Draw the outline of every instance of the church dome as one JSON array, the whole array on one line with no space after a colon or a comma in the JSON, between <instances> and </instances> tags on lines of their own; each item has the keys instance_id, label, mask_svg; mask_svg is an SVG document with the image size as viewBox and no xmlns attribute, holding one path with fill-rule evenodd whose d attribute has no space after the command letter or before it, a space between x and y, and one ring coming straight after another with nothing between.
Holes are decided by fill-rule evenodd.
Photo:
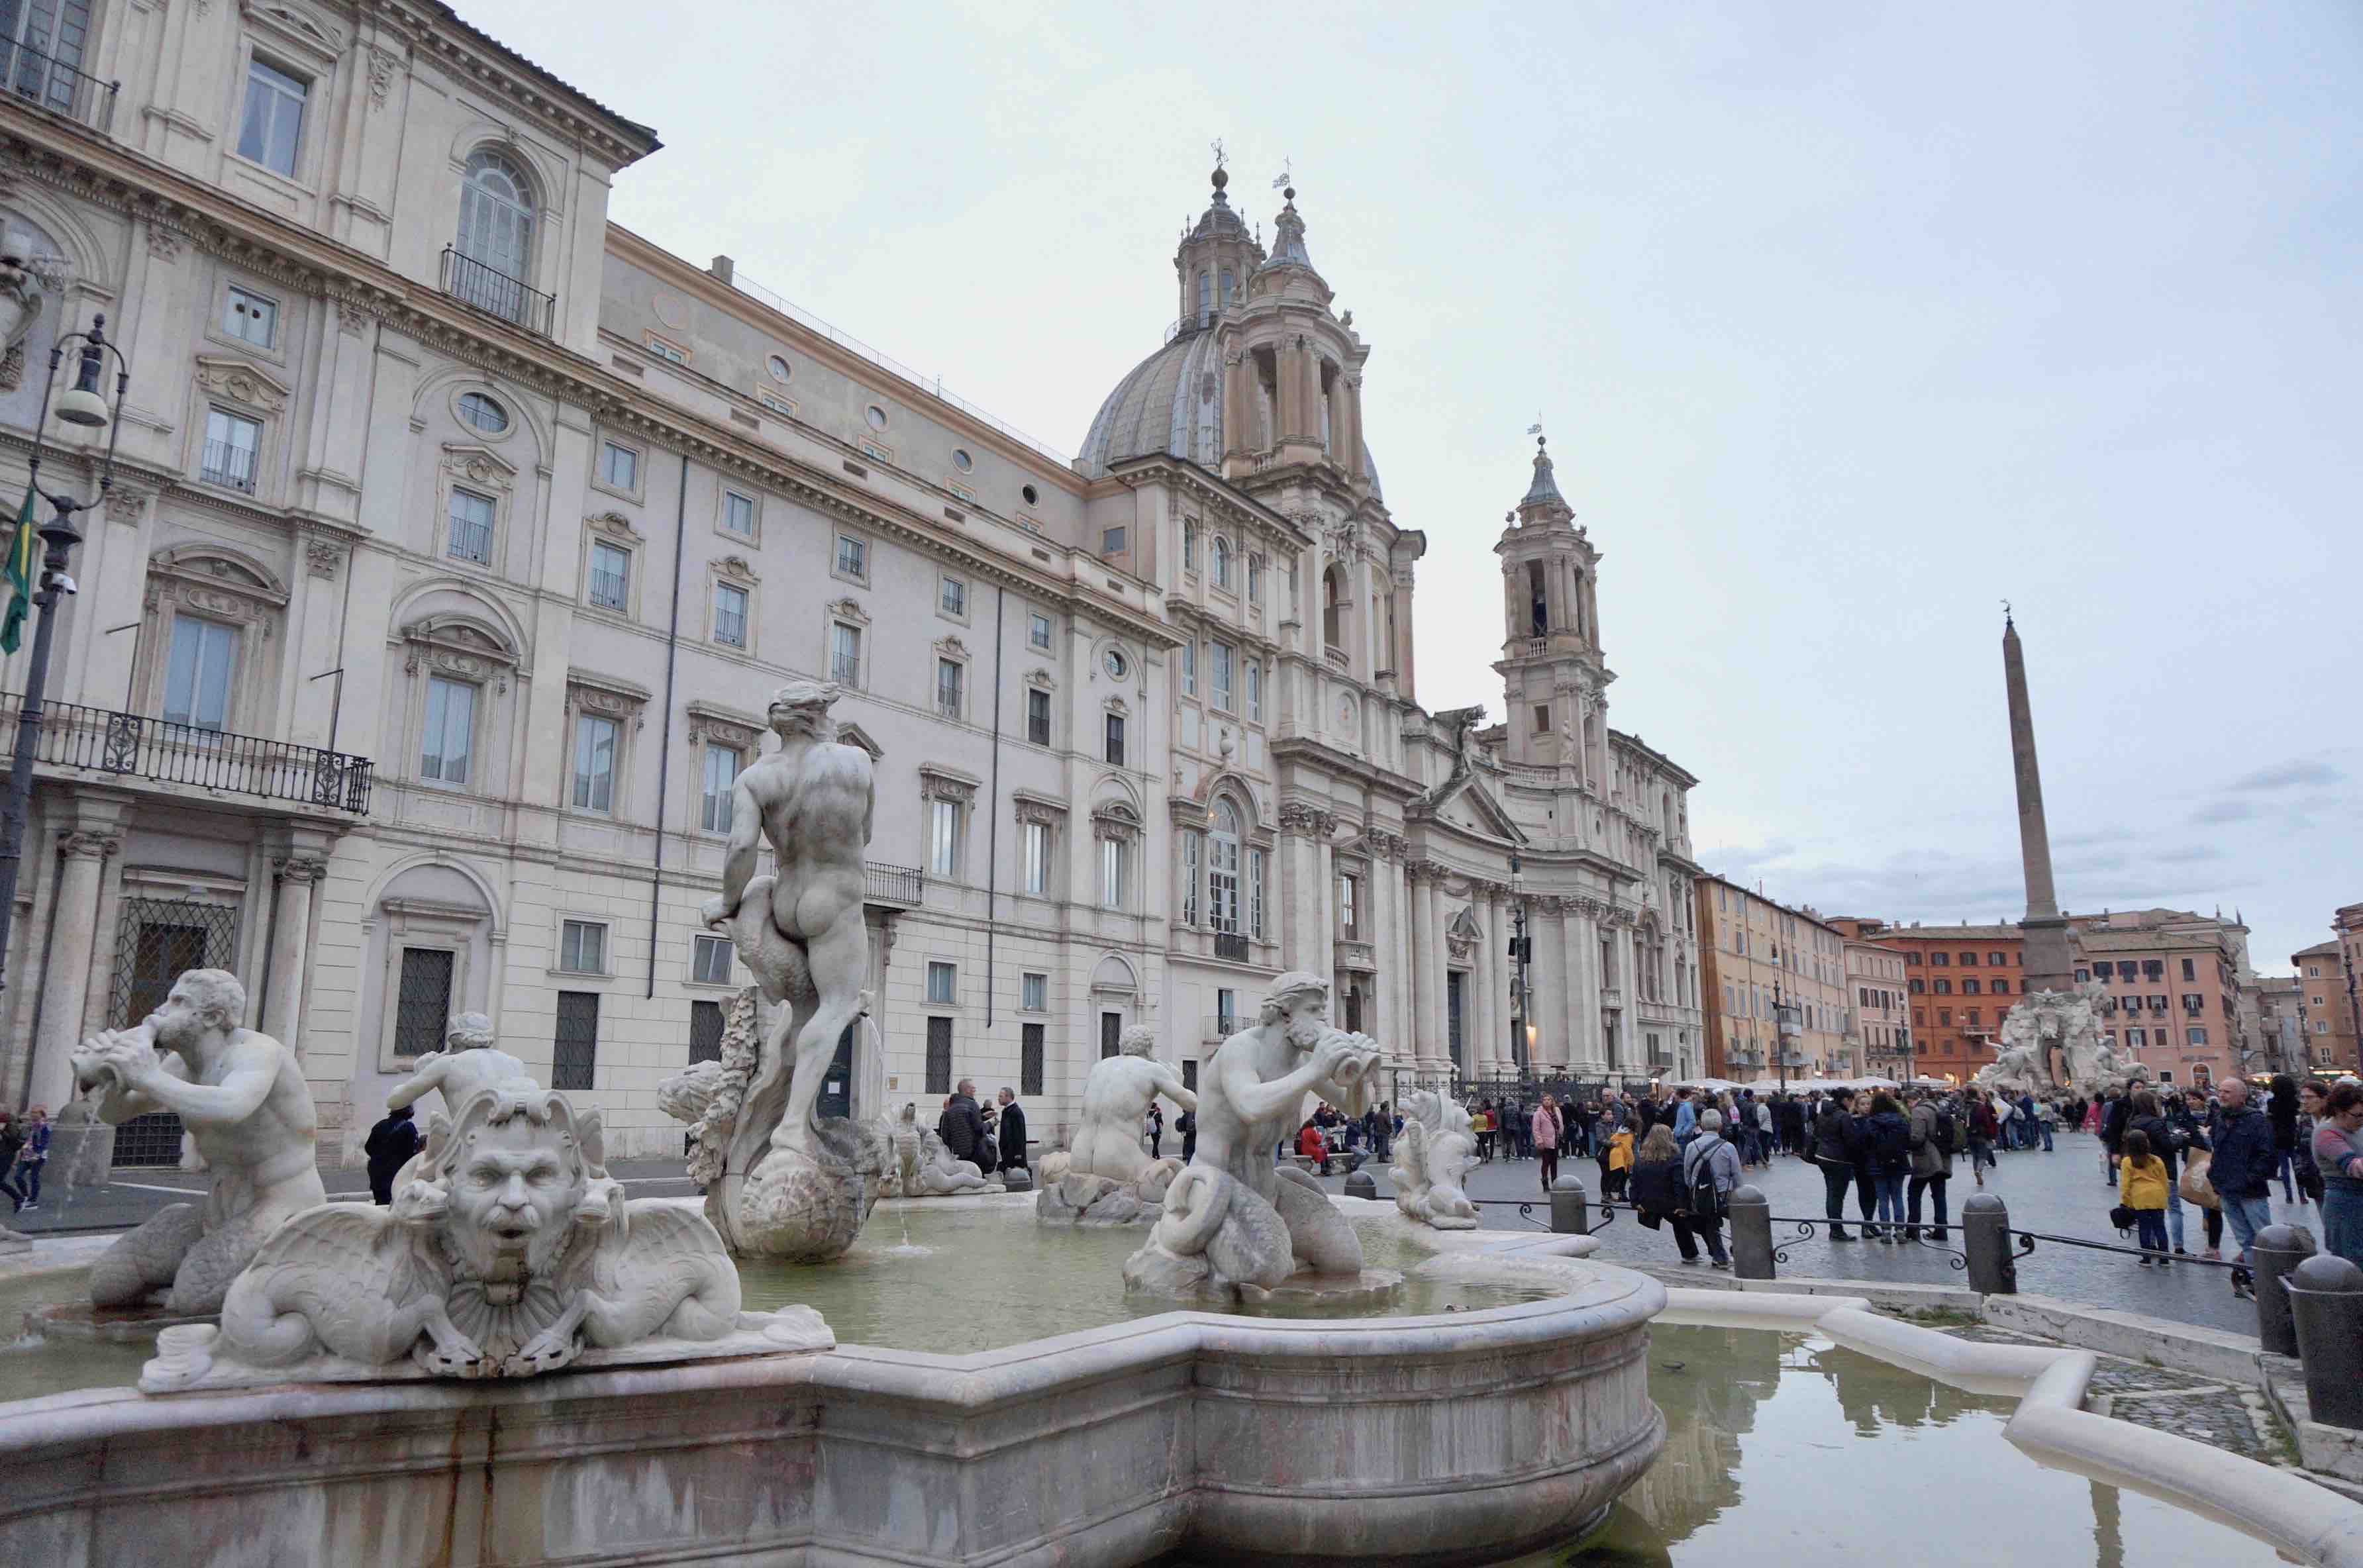
<instances>
[{"instance_id":1,"label":"church dome","mask_svg":"<svg viewBox=\"0 0 2363 1568\"><path fill-rule=\"evenodd\" d=\"M1079 454L1082 471L1089 478L1104 477L1113 465L1141 456L1170 455L1218 472L1223 450L1221 378L1222 364L1215 330L1189 330L1176 336L1122 379L1101 405Z\"/></svg>"}]
</instances>

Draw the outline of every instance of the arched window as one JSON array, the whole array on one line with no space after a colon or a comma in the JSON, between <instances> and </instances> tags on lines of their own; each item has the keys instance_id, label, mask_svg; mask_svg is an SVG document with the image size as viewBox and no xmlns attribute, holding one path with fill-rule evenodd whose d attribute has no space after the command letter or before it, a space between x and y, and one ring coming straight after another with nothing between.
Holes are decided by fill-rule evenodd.
<instances>
[{"instance_id":1,"label":"arched window","mask_svg":"<svg viewBox=\"0 0 2363 1568\"><path fill-rule=\"evenodd\" d=\"M1235 274L1229 270L1221 271L1218 299L1222 307L1226 308L1232 304L1237 296Z\"/></svg>"},{"instance_id":2,"label":"arched window","mask_svg":"<svg viewBox=\"0 0 2363 1568\"><path fill-rule=\"evenodd\" d=\"M1342 608L1344 575L1341 566L1333 565L1323 576L1323 620L1325 641L1327 646L1337 647L1342 645Z\"/></svg>"},{"instance_id":3,"label":"arched window","mask_svg":"<svg viewBox=\"0 0 2363 1568\"><path fill-rule=\"evenodd\" d=\"M1239 876L1241 844L1239 819L1232 804L1226 799L1216 803L1213 829L1208 837L1209 857L1209 909L1212 929L1219 933L1237 934L1239 928Z\"/></svg>"},{"instance_id":4,"label":"arched window","mask_svg":"<svg viewBox=\"0 0 2363 1568\"><path fill-rule=\"evenodd\" d=\"M1226 538L1217 536L1212 541L1210 550L1211 575L1215 586L1227 590L1231 587L1231 549Z\"/></svg>"},{"instance_id":5,"label":"arched window","mask_svg":"<svg viewBox=\"0 0 2363 1568\"><path fill-rule=\"evenodd\" d=\"M530 273L535 211L532 188L520 168L507 157L490 149L480 149L468 159L455 249L462 263L453 280L453 292L467 303L515 322L523 318Z\"/></svg>"},{"instance_id":6,"label":"arched window","mask_svg":"<svg viewBox=\"0 0 2363 1568\"><path fill-rule=\"evenodd\" d=\"M1198 570L1197 545L1198 537L1198 525L1193 520L1184 520L1182 540L1183 567L1186 571L1193 573Z\"/></svg>"},{"instance_id":7,"label":"arched window","mask_svg":"<svg viewBox=\"0 0 2363 1568\"><path fill-rule=\"evenodd\" d=\"M1201 270L1196 276L1196 309L1202 317L1212 307L1212 277L1207 271Z\"/></svg>"}]
</instances>

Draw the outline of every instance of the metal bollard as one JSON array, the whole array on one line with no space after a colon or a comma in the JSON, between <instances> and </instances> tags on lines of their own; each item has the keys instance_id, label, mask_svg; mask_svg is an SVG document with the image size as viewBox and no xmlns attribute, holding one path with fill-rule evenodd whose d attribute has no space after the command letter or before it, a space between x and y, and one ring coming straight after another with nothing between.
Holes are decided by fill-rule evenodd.
<instances>
[{"instance_id":1,"label":"metal bollard","mask_svg":"<svg viewBox=\"0 0 2363 1568\"><path fill-rule=\"evenodd\" d=\"M1010 1192L1021 1192L1034 1190L1034 1184L1028 1167L1018 1165L1004 1168L1003 1175L1004 1190Z\"/></svg>"},{"instance_id":2,"label":"metal bollard","mask_svg":"<svg viewBox=\"0 0 2363 1568\"><path fill-rule=\"evenodd\" d=\"M1589 1205L1587 1190L1578 1177L1570 1175L1557 1177L1550 1191L1550 1229L1554 1233L1573 1234L1589 1234Z\"/></svg>"},{"instance_id":3,"label":"metal bollard","mask_svg":"<svg viewBox=\"0 0 2363 1568\"><path fill-rule=\"evenodd\" d=\"M1358 1168L1347 1176L1344 1183L1344 1193L1346 1197L1375 1200L1378 1195L1375 1180L1368 1171Z\"/></svg>"},{"instance_id":4,"label":"metal bollard","mask_svg":"<svg viewBox=\"0 0 2363 1568\"><path fill-rule=\"evenodd\" d=\"M1981 1295L2016 1294L2016 1281L2006 1202L1997 1194L1984 1192L1971 1195L1962 1203L1960 1219L1969 1288Z\"/></svg>"},{"instance_id":5,"label":"metal bollard","mask_svg":"<svg viewBox=\"0 0 2363 1568\"><path fill-rule=\"evenodd\" d=\"M2291 1301L2299 1355L2302 1361L2310 1419L2325 1426L2363 1430L2363 1270L2345 1258L2325 1254L2305 1258L2282 1280L2282 1289Z\"/></svg>"},{"instance_id":6,"label":"metal bollard","mask_svg":"<svg viewBox=\"0 0 2363 1568\"><path fill-rule=\"evenodd\" d=\"M2291 1305L2282 1286L2292 1270L2318 1251L2311 1231L2303 1227L2275 1223L2258 1232L2250 1249L2255 1282L2254 1294L2262 1349L2268 1353L2293 1356L2299 1353Z\"/></svg>"},{"instance_id":7,"label":"metal bollard","mask_svg":"<svg viewBox=\"0 0 2363 1568\"><path fill-rule=\"evenodd\" d=\"M1772 1280L1775 1276L1769 1198L1753 1185L1743 1185L1730 1191L1725 1204L1730 1223L1733 1272L1737 1278Z\"/></svg>"}]
</instances>

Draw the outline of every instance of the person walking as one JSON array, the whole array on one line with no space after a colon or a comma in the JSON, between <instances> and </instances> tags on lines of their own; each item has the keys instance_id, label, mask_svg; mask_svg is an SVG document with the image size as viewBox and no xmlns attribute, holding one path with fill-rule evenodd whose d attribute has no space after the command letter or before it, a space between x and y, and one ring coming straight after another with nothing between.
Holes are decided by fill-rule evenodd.
<instances>
[{"instance_id":1,"label":"person walking","mask_svg":"<svg viewBox=\"0 0 2363 1568\"><path fill-rule=\"evenodd\" d=\"M1852 1240L1842 1223L1846 1198L1855 1178L1854 1128L1848 1106L1844 1098L1834 1094L1822 1099L1814 1126L1810 1157L1821 1171L1825 1186L1825 1212L1829 1224L1829 1237L1834 1242Z\"/></svg>"},{"instance_id":2,"label":"person walking","mask_svg":"<svg viewBox=\"0 0 2363 1568\"><path fill-rule=\"evenodd\" d=\"M1029 1168L1026 1118L1013 1089L1005 1086L998 1091L997 1137L1001 1168L1004 1170Z\"/></svg>"},{"instance_id":3,"label":"person walking","mask_svg":"<svg viewBox=\"0 0 2363 1568\"><path fill-rule=\"evenodd\" d=\"M414 1120L414 1106L406 1103L394 1109L373 1125L364 1143L368 1179L376 1206L390 1206L393 1200L393 1183L401 1170L416 1153L421 1141Z\"/></svg>"},{"instance_id":4,"label":"person walking","mask_svg":"<svg viewBox=\"0 0 2363 1568\"><path fill-rule=\"evenodd\" d=\"M1161 1159L1161 1141L1163 1133L1163 1120L1160 1107L1153 1101L1144 1114L1143 1135L1147 1152L1152 1161Z\"/></svg>"},{"instance_id":5,"label":"person walking","mask_svg":"<svg viewBox=\"0 0 2363 1568\"><path fill-rule=\"evenodd\" d=\"M12 1212L22 1208L23 1198L16 1183L15 1169L17 1156L26 1141L11 1111L0 1109L0 1192L7 1196L12 1205Z\"/></svg>"},{"instance_id":6,"label":"person walking","mask_svg":"<svg viewBox=\"0 0 2363 1568\"><path fill-rule=\"evenodd\" d=\"M2202 1209L2205 1247L2200 1256L2211 1261L2220 1261L2224 1221L2219 1196L2213 1189L2210 1174L2215 1121L2205 1092L2195 1087L2174 1098L2167 1107L2169 1118L2181 1137L2184 1175L2178 1182L2178 1196Z\"/></svg>"},{"instance_id":7,"label":"person walking","mask_svg":"<svg viewBox=\"0 0 2363 1568\"><path fill-rule=\"evenodd\" d=\"M1493 1132L1491 1100L1481 1102L1477 1113L1471 1118L1471 1130L1477 1147L1478 1157L1481 1163L1490 1163L1493 1153Z\"/></svg>"},{"instance_id":8,"label":"person walking","mask_svg":"<svg viewBox=\"0 0 2363 1568\"><path fill-rule=\"evenodd\" d=\"M1185 1165L1191 1163L1194 1156L1197 1131L1194 1110L1184 1110L1177 1121L1176 1127L1182 1138L1182 1160ZM1378 1157L1383 1159L1384 1155L1382 1151Z\"/></svg>"},{"instance_id":9,"label":"person walking","mask_svg":"<svg viewBox=\"0 0 2363 1568\"><path fill-rule=\"evenodd\" d=\"M16 1181L24 1197L18 1211L39 1211L41 1179L51 1142L51 1129L47 1118L45 1106L37 1104L30 1108L22 1132L23 1143L16 1159Z\"/></svg>"},{"instance_id":10,"label":"person walking","mask_svg":"<svg viewBox=\"0 0 2363 1568\"><path fill-rule=\"evenodd\" d=\"M2145 1253L2140 1267L2171 1266L2171 1258L2167 1255L2168 1237L2166 1220L2168 1198L2172 1184L2164 1162L2151 1151L2149 1137L2137 1126L2129 1127L2123 1140L2118 1170L2120 1204L2133 1214L2138 1231L2137 1244Z\"/></svg>"},{"instance_id":11,"label":"person walking","mask_svg":"<svg viewBox=\"0 0 2363 1568\"><path fill-rule=\"evenodd\" d=\"M1738 1185L1742 1177L1736 1148L1722 1135L1723 1119L1719 1110L1708 1110L1699 1116L1699 1134L1682 1153L1682 1168L1690 1226L1705 1244L1714 1268L1727 1270L1731 1265L1722 1240L1720 1226L1730 1191Z\"/></svg>"},{"instance_id":12,"label":"person walking","mask_svg":"<svg viewBox=\"0 0 2363 1568\"><path fill-rule=\"evenodd\" d=\"M1909 1123L1893 1099L1882 1091L1874 1093L1867 1123L1875 1187L1877 1213L1883 1228L1875 1239L1891 1245L1904 1239L1897 1232L1905 1220L1904 1184L1911 1168Z\"/></svg>"},{"instance_id":13,"label":"person walking","mask_svg":"<svg viewBox=\"0 0 2363 1568\"><path fill-rule=\"evenodd\" d=\"M1637 1119L1635 1123L1618 1127L1610 1136L1603 1157L1604 1186L1603 1200L1624 1196L1627 1190L1636 1137Z\"/></svg>"},{"instance_id":14,"label":"person walking","mask_svg":"<svg viewBox=\"0 0 2363 1568\"><path fill-rule=\"evenodd\" d=\"M1756 1122L1755 1138L1759 1165L1769 1168L1772 1162L1776 1149L1774 1136L1774 1121L1772 1106L1768 1099L1758 1099L1755 1109Z\"/></svg>"},{"instance_id":15,"label":"person walking","mask_svg":"<svg viewBox=\"0 0 2363 1568\"><path fill-rule=\"evenodd\" d=\"M2178 1168L2188 1140L2183 1129L2167 1113L2158 1097L2146 1087L2131 1092L2132 1108L2126 1132L2142 1132L2151 1154L2165 1166L2164 1222L2174 1253L2186 1256L2183 1204L2179 1188Z\"/></svg>"},{"instance_id":16,"label":"person walking","mask_svg":"<svg viewBox=\"0 0 2363 1568\"><path fill-rule=\"evenodd\" d=\"M2250 1262L2250 1249L2257 1233L2270 1224L2269 1185L2279 1163L2270 1121L2252 1101L2248 1084L2235 1077L2224 1079L2217 1090L2219 1117L2210 1178L2221 1199L2224 1218L2238 1243L2237 1262L2243 1266L2233 1272L2232 1284L2235 1296L2253 1297L2253 1277L2247 1266Z\"/></svg>"},{"instance_id":17,"label":"person walking","mask_svg":"<svg viewBox=\"0 0 2363 1568\"><path fill-rule=\"evenodd\" d=\"M1915 1092L1909 1120L1911 1170L1907 1189L1905 1240L1919 1240L1923 1195L1930 1196L1932 1225L1931 1239L1940 1242L1947 1240L1948 1214L1947 1192L1958 1138L1958 1121L1932 1092L1923 1089Z\"/></svg>"},{"instance_id":18,"label":"person walking","mask_svg":"<svg viewBox=\"0 0 2363 1568\"><path fill-rule=\"evenodd\" d=\"M1984 1170L1996 1165L1993 1146L1999 1129L1994 1113L1982 1090L1968 1090L1967 1141L1976 1186L1985 1186Z\"/></svg>"},{"instance_id":19,"label":"person walking","mask_svg":"<svg viewBox=\"0 0 2363 1568\"><path fill-rule=\"evenodd\" d=\"M2333 1086L2324 1098L2313 1136L2311 1151L2324 1186L2321 1206L2324 1251L2363 1266L2363 1086L2350 1079Z\"/></svg>"},{"instance_id":20,"label":"person walking","mask_svg":"<svg viewBox=\"0 0 2363 1568\"><path fill-rule=\"evenodd\" d=\"M2266 1110L2271 1124L2276 1159L2276 1174L2283 1188L2283 1203L2293 1206L2305 1201L2293 1181L2301 1141L2298 1127L2301 1108L2295 1077L2286 1073L2272 1076Z\"/></svg>"},{"instance_id":21,"label":"person walking","mask_svg":"<svg viewBox=\"0 0 2363 1568\"><path fill-rule=\"evenodd\" d=\"M2037 1102L2036 1112L2042 1138L2043 1152L2055 1152L2054 1136L2060 1117L2058 1107L2052 1099L2047 1098Z\"/></svg>"},{"instance_id":22,"label":"person walking","mask_svg":"<svg viewBox=\"0 0 2363 1568\"><path fill-rule=\"evenodd\" d=\"M2117 1185L2114 1165L2121 1153L2123 1134L2131 1119L2130 1093L2118 1088L2107 1092L2107 1108L2103 1114L2101 1133L2103 1154L2103 1181L2113 1187Z\"/></svg>"},{"instance_id":23,"label":"person walking","mask_svg":"<svg viewBox=\"0 0 2363 1568\"><path fill-rule=\"evenodd\" d=\"M1533 1147L1538 1154L1540 1185L1543 1191L1548 1194L1557 1176L1560 1141L1563 1128L1555 1096L1546 1093L1532 1116L1529 1132Z\"/></svg>"},{"instance_id":24,"label":"person walking","mask_svg":"<svg viewBox=\"0 0 2363 1568\"><path fill-rule=\"evenodd\" d=\"M1696 1130L1697 1108L1693 1100L1693 1091L1686 1087L1676 1090L1671 1132L1678 1143L1685 1143Z\"/></svg>"},{"instance_id":25,"label":"person walking","mask_svg":"<svg viewBox=\"0 0 2363 1568\"><path fill-rule=\"evenodd\" d=\"M1637 1222L1653 1231L1670 1224L1683 1263L1694 1265L1700 1259L1697 1233L1690 1221L1687 1193L1682 1174L1683 1152L1668 1125L1662 1123L1651 1130L1638 1147L1632 1180L1632 1202Z\"/></svg>"}]
</instances>

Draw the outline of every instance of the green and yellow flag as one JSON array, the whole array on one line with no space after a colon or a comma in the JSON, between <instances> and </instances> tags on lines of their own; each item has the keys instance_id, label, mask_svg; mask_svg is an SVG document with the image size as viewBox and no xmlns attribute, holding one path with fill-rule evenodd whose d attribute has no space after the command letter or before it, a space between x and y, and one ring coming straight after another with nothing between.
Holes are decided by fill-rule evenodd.
<instances>
[{"instance_id":1,"label":"green and yellow flag","mask_svg":"<svg viewBox=\"0 0 2363 1568\"><path fill-rule=\"evenodd\" d=\"M24 624L29 615L33 588L35 552L38 547L38 533L35 525L37 491L28 486L7 551L5 577L8 596L4 616L0 616L0 653L14 654L19 648Z\"/></svg>"}]
</instances>

